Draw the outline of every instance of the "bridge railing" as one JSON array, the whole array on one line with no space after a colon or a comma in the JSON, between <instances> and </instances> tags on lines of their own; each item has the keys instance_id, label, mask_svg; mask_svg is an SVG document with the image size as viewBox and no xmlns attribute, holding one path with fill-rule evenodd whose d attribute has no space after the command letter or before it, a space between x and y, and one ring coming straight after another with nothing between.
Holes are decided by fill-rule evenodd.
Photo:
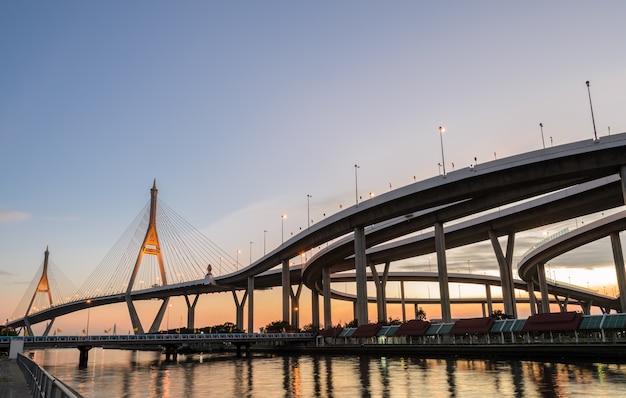
<instances>
[{"instance_id":1,"label":"bridge railing","mask_svg":"<svg viewBox=\"0 0 626 398\"><path fill-rule=\"evenodd\" d=\"M29 358L21 354L17 354L17 362L24 375L29 386L33 397L54 398L81 398L83 397L68 387L62 382L51 375L44 369Z\"/></svg>"}]
</instances>

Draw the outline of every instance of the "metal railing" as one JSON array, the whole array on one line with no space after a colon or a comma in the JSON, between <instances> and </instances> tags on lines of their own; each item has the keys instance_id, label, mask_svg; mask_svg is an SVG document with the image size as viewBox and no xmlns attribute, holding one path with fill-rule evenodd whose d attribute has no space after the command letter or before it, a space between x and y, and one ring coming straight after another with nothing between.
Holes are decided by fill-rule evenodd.
<instances>
[{"instance_id":1,"label":"metal railing","mask_svg":"<svg viewBox=\"0 0 626 398\"><path fill-rule=\"evenodd\" d=\"M82 396L71 389L62 382L54 377L36 363L29 358L23 355L18 353L17 358L17 362L25 377L31 391L33 398L37 397L46 398L82 398Z\"/></svg>"}]
</instances>

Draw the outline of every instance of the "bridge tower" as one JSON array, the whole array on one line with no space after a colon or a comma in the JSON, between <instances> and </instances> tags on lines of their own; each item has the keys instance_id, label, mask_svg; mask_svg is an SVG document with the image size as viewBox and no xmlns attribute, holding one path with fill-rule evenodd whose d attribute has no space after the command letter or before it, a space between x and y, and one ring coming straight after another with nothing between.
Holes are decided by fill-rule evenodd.
<instances>
[{"instance_id":1,"label":"bridge tower","mask_svg":"<svg viewBox=\"0 0 626 398\"><path fill-rule=\"evenodd\" d=\"M43 270L39 280L36 288L25 312L24 317L24 321L26 329L28 334L32 336L33 332L30 323L28 319L28 314L31 312L33 304L38 294L41 293L47 295L49 305L52 306L53 305L53 301L50 288L50 284L48 278L48 267L49 251L47 246L44 255L44 259ZM45 331L44 336L48 335L54 321L54 318L52 318L47 326Z\"/></svg>"},{"instance_id":2,"label":"bridge tower","mask_svg":"<svg viewBox=\"0 0 626 398\"><path fill-rule=\"evenodd\" d=\"M141 266L144 255L152 255L157 257L162 284L167 286L167 280L157 230L156 222L157 198L158 190L156 186L156 180L155 178L151 192L151 197L148 226L146 232L143 242L139 250L135 264L126 292L126 300L133 328L135 334L145 334L131 297L131 292L135 282L139 269ZM151 333L158 332L169 302L169 297L164 299L160 308L149 331Z\"/></svg>"}]
</instances>

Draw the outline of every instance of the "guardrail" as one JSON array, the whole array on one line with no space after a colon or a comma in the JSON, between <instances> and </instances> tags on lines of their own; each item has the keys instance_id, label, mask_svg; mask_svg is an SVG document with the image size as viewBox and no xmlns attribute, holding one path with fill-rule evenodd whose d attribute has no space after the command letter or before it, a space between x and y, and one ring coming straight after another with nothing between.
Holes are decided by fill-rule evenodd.
<instances>
[{"instance_id":1,"label":"guardrail","mask_svg":"<svg viewBox=\"0 0 626 398\"><path fill-rule=\"evenodd\" d=\"M57 379L29 358L21 354L17 354L17 362L25 377L31 391L32 397L51 398L81 398L83 397L68 387L61 381Z\"/></svg>"}]
</instances>

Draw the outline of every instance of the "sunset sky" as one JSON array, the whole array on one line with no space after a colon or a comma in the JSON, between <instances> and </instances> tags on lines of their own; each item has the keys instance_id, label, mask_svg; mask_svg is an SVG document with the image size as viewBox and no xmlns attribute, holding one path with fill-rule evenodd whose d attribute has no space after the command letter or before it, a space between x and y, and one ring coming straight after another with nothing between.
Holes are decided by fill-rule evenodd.
<instances>
[{"instance_id":1,"label":"sunset sky","mask_svg":"<svg viewBox=\"0 0 626 398\"><path fill-rule=\"evenodd\" d=\"M286 239L307 225L307 194L314 222L354 203L355 187L354 165L358 163L358 192L363 198L436 175L442 158L438 125L447 127L443 140L447 170L541 148L594 138L586 82L590 81L598 136L626 131L626 56L623 27L626 2L557 1L514 2L324 1L201 2L197 1L5 2L0 5L0 146L0 320L9 319L41 264L46 247L50 247L50 260L78 287L88 278L149 200L149 191L156 177L159 198L233 257L238 252L243 266L279 245L283 225ZM616 285L604 241L554 262L555 278L601 289ZM231 294L201 297L195 323L201 326L236 320ZM116 325L119 333L131 328L125 305L92 309L91 326L97 331ZM498 269L489 246L476 250L450 253L452 269L468 262L474 273ZM256 295L255 329L282 317L279 288ZM520 236L515 250L518 257L546 234L562 229L563 225ZM55 321L65 334L79 333L87 314L79 313ZM170 328L186 321L185 301L177 297L167 315ZM338 303L332 314L334 323L352 320L352 304ZM301 324L310 323L310 302L307 291L303 296ZM427 266L427 257L404 265ZM459 294L470 294L469 287L458 287ZM464 309L453 309L453 317L465 314ZM399 317L399 308L393 307L389 315ZM478 307L466 312L479 317ZM437 308L425 309L437 318ZM372 306L369 319L377 319Z\"/></svg>"}]
</instances>

